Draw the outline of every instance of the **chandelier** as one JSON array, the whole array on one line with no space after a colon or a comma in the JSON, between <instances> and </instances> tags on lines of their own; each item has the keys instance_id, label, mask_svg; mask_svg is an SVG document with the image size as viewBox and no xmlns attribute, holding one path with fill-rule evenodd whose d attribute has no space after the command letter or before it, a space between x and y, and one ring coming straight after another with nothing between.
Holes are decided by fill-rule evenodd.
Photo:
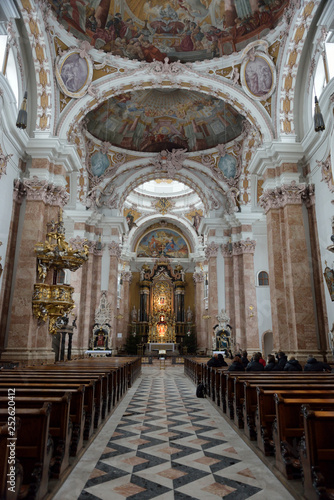
<instances>
[{"instance_id":1,"label":"chandelier","mask_svg":"<svg viewBox=\"0 0 334 500\"><path fill-rule=\"evenodd\" d=\"M65 239L65 229L62 216L61 208L59 212L58 223L53 220L47 224L48 229L45 242L35 244L35 251L37 259L37 267L38 277L42 282L34 284L34 290L32 299L33 311L34 316L40 321L45 322L49 317L49 333L53 334L57 333L58 325L62 317L68 315L75 305L72 296L74 288L65 284L50 283L45 283L49 270L52 269L55 276L57 271L67 269L73 272L80 268L84 262L88 260L88 246L85 239L82 244L82 248L73 248Z\"/></svg>"}]
</instances>

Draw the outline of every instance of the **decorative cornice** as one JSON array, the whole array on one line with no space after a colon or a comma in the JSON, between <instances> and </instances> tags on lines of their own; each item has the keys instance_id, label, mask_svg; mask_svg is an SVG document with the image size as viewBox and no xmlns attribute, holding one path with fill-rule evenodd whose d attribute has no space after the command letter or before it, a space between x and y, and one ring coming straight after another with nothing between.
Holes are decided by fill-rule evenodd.
<instances>
[{"instance_id":1,"label":"decorative cornice","mask_svg":"<svg viewBox=\"0 0 334 500\"><path fill-rule=\"evenodd\" d=\"M205 256L208 260L209 259L212 257L217 257L219 248L219 245L213 242L212 242L206 247L205 252Z\"/></svg>"},{"instance_id":2,"label":"decorative cornice","mask_svg":"<svg viewBox=\"0 0 334 500\"><path fill-rule=\"evenodd\" d=\"M108 246L110 256L114 256L118 258L121 256L121 244L114 241L112 241Z\"/></svg>"},{"instance_id":3,"label":"decorative cornice","mask_svg":"<svg viewBox=\"0 0 334 500\"><path fill-rule=\"evenodd\" d=\"M327 184L329 189L333 194L334 190L334 186L332 170L331 165L331 155L329 154L326 160L322 161L316 161L316 162L321 169L322 178L321 181L325 181Z\"/></svg>"},{"instance_id":4,"label":"decorative cornice","mask_svg":"<svg viewBox=\"0 0 334 500\"><path fill-rule=\"evenodd\" d=\"M43 201L45 204L53 206L60 206L64 207L69 199L69 195L65 188L61 186L57 186L45 180L40 180L35 176L31 179L23 179L22 184L20 188L29 201Z\"/></svg>"},{"instance_id":5,"label":"decorative cornice","mask_svg":"<svg viewBox=\"0 0 334 500\"><path fill-rule=\"evenodd\" d=\"M289 204L293 204L296 205L301 204L304 199L308 197L308 187L305 183L301 184L297 184L296 181L292 181L290 185L283 185L274 189L269 189L263 193L259 200L259 203L263 208L266 214L270 209L275 209L282 208Z\"/></svg>"},{"instance_id":6,"label":"decorative cornice","mask_svg":"<svg viewBox=\"0 0 334 500\"><path fill-rule=\"evenodd\" d=\"M194 272L193 275L193 279L195 283L195 284L204 282L205 276L203 272L201 271L199 272Z\"/></svg>"}]
</instances>

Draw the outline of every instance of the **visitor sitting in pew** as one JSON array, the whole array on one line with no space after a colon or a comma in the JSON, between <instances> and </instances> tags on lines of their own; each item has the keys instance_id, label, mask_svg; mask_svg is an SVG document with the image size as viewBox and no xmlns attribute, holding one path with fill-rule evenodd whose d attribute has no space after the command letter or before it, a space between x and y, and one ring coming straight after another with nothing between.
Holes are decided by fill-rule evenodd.
<instances>
[{"instance_id":1,"label":"visitor sitting in pew","mask_svg":"<svg viewBox=\"0 0 334 500\"><path fill-rule=\"evenodd\" d=\"M241 360L244 367L245 369L249 363L249 361L247 357L248 354L246 350L243 350L241 354L242 355Z\"/></svg>"},{"instance_id":2,"label":"visitor sitting in pew","mask_svg":"<svg viewBox=\"0 0 334 500\"><path fill-rule=\"evenodd\" d=\"M257 353L255 353L252 358L251 362L247 365L246 370L247 371L264 371L264 365L259 362L260 358L259 354Z\"/></svg>"},{"instance_id":3,"label":"visitor sitting in pew","mask_svg":"<svg viewBox=\"0 0 334 500\"><path fill-rule=\"evenodd\" d=\"M259 356L260 356L259 361L265 368L266 365L266 361L263 359L262 354L261 352L258 352Z\"/></svg>"},{"instance_id":4,"label":"visitor sitting in pew","mask_svg":"<svg viewBox=\"0 0 334 500\"><path fill-rule=\"evenodd\" d=\"M304 367L304 371L322 371L331 372L331 368L329 364L319 361L318 361L311 355L310 355Z\"/></svg>"},{"instance_id":5,"label":"visitor sitting in pew","mask_svg":"<svg viewBox=\"0 0 334 500\"><path fill-rule=\"evenodd\" d=\"M207 366L212 367L217 367L228 366L224 359L224 358L223 354L219 353L220 354L215 353L213 357L207 362Z\"/></svg>"},{"instance_id":6,"label":"visitor sitting in pew","mask_svg":"<svg viewBox=\"0 0 334 500\"><path fill-rule=\"evenodd\" d=\"M276 365L274 369L274 371L283 371L286 363L287 363L287 357L284 352L280 351L279 351L276 356L277 360L278 358L278 362Z\"/></svg>"},{"instance_id":7,"label":"visitor sitting in pew","mask_svg":"<svg viewBox=\"0 0 334 500\"><path fill-rule=\"evenodd\" d=\"M294 356L290 356L288 361L287 362L284 367L284 371L302 371L302 367L298 361L296 360Z\"/></svg>"},{"instance_id":8,"label":"visitor sitting in pew","mask_svg":"<svg viewBox=\"0 0 334 500\"><path fill-rule=\"evenodd\" d=\"M267 357L267 363L264 369L266 371L273 371L275 369L276 363L275 356L271 354L270 353Z\"/></svg>"},{"instance_id":9,"label":"visitor sitting in pew","mask_svg":"<svg viewBox=\"0 0 334 500\"><path fill-rule=\"evenodd\" d=\"M228 369L229 373L231 371L245 371L240 355L236 355L233 359L232 363L231 364Z\"/></svg>"}]
</instances>

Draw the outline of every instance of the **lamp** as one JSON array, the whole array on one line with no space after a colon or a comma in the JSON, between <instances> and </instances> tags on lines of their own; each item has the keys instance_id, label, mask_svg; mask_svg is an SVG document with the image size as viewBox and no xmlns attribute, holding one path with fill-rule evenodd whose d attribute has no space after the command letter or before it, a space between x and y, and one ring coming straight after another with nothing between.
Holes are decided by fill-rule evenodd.
<instances>
[{"instance_id":1,"label":"lamp","mask_svg":"<svg viewBox=\"0 0 334 500\"><path fill-rule=\"evenodd\" d=\"M27 91L25 91L23 100L18 115L16 123L16 126L17 128L26 129L27 125Z\"/></svg>"},{"instance_id":2,"label":"lamp","mask_svg":"<svg viewBox=\"0 0 334 500\"><path fill-rule=\"evenodd\" d=\"M317 97L318 96L315 96L315 100L314 117L314 128L316 132L325 130L325 125L324 120L322 115Z\"/></svg>"}]
</instances>

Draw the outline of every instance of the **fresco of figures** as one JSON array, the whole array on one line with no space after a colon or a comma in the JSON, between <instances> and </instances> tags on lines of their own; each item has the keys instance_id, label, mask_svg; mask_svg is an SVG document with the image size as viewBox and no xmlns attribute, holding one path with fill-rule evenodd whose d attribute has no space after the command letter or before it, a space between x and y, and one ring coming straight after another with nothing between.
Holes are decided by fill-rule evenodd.
<instances>
[{"instance_id":1,"label":"fresco of figures","mask_svg":"<svg viewBox=\"0 0 334 500\"><path fill-rule=\"evenodd\" d=\"M188 247L186 242L183 237L176 232L170 229L166 229L162 230L158 229L157 230L153 230L148 233L142 238L137 247L137 257L145 257L158 258L162 257L175 258L188 258Z\"/></svg>"},{"instance_id":2,"label":"fresco of figures","mask_svg":"<svg viewBox=\"0 0 334 500\"><path fill-rule=\"evenodd\" d=\"M199 92L180 89L171 89L165 90L153 89L121 94L113 97L87 115L87 131L98 139L126 149L149 152L182 148L192 151L199 151L213 147L217 144L228 142L239 136L242 131L243 118L233 107L221 100Z\"/></svg>"},{"instance_id":3,"label":"fresco of figures","mask_svg":"<svg viewBox=\"0 0 334 500\"><path fill-rule=\"evenodd\" d=\"M153 60L162 61L167 57L172 61L190 62L217 57L243 49L246 43L253 41L266 34L269 30L274 28L290 0L117 0L48 0L58 19L68 31L78 38L86 40L97 49L124 57L152 62Z\"/></svg>"}]
</instances>

